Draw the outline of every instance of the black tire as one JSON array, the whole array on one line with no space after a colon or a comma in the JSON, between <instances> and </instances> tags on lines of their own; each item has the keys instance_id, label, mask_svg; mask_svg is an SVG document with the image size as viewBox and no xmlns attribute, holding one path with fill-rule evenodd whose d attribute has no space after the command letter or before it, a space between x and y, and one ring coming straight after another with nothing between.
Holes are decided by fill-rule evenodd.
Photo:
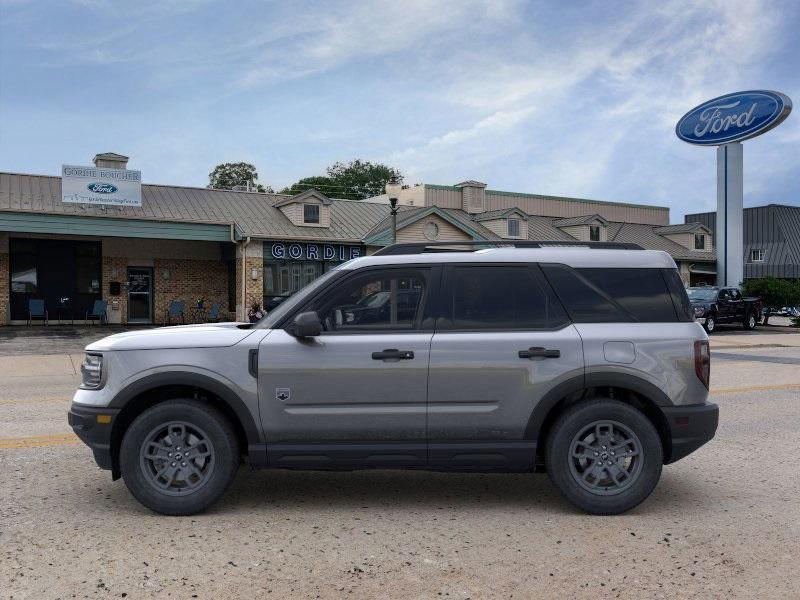
<instances>
[{"instance_id":1,"label":"black tire","mask_svg":"<svg viewBox=\"0 0 800 600\"><path fill-rule=\"evenodd\" d=\"M228 420L220 411L203 402L185 399L176 399L160 403L146 410L135 419L124 434L120 452L121 474L129 490L138 501L155 512L167 515L189 515L202 511L218 500L227 490L235 477L239 464L239 448L234 430ZM159 476L162 466L169 474ZM184 434L182 438L179 429L182 423ZM181 438L185 440L184 447L179 446ZM189 461L183 454L189 449ZM164 484L170 474L174 478ZM187 477L181 478L182 473L189 473ZM171 451L167 459L163 453ZM191 458L193 449L195 458Z\"/></svg>"},{"instance_id":2,"label":"black tire","mask_svg":"<svg viewBox=\"0 0 800 600\"><path fill-rule=\"evenodd\" d=\"M608 399L595 399L581 402L570 407L560 414L550 430L545 449L545 459L548 475L559 490L571 503L590 514L605 515L620 514L636 506L648 497L659 480L663 464L663 451L659 434L649 419L637 409L620 401ZM602 448L611 448L627 437L624 433L622 439L615 437L621 430L626 430L636 442L627 447L631 454L638 445L638 455L634 457L620 456L628 453L618 449L615 457L607 456L608 452L602 449L602 456L609 459L608 465L629 465L621 470L630 469L619 485L615 478L621 471L616 469L614 477L611 481L611 469L604 466L595 467L602 463L601 456L594 458L579 458L572 456L576 448L583 448L587 454L594 454L584 442L576 441L582 433L595 427L597 423L606 423L612 437L594 436L598 443L611 439L612 445L603 445ZM584 475L591 471L598 473L597 482L588 481L579 474L583 463Z\"/></svg>"},{"instance_id":3,"label":"black tire","mask_svg":"<svg viewBox=\"0 0 800 600\"><path fill-rule=\"evenodd\" d=\"M755 329L757 322L757 318L755 312L751 311L744 317L743 324L743 329L747 330L751 330Z\"/></svg>"},{"instance_id":4,"label":"black tire","mask_svg":"<svg viewBox=\"0 0 800 600\"><path fill-rule=\"evenodd\" d=\"M706 317L706 320L703 326L707 333L710 334L714 333L716 330L716 316L712 314Z\"/></svg>"}]
</instances>

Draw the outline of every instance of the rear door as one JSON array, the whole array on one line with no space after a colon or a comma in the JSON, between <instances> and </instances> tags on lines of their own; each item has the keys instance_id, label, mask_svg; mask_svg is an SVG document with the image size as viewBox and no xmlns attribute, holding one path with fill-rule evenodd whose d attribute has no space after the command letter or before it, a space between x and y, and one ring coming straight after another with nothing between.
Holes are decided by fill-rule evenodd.
<instances>
[{"instance_id":1,"label":"rear door","mask_svg":"<svg viewBox=\"0 0 800 600\"><path fill-rule=\"evenodd\" d=\"M440 295L437 325L431 347L428 393L428 422L429 460L432 466L456 468L477 468L530 469L535 457L535 440L526 439L526 429L536 403L556 385L573 378L582 378L584 365L580 337L536 266L524 264L449 265L446 269Z\"/></svg>"}]
</instances>

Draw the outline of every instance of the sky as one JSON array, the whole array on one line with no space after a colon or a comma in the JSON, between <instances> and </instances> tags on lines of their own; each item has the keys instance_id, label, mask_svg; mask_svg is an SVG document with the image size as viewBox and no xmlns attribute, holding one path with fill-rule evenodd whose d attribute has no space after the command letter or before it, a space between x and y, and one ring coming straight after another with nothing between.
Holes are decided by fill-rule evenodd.
<instances>
[{"instance_id":1,"label":"sky","mask_svg":"<svg viewBox=\"0 0 800 600\"><path fill-rule=\"evenodd\" d=\"M89 165L95 153L112 151L130 156L129 168L141 170L144 183L205 186L215 164L242 160L255 164L262 182L278 189L305 176L321 174L330 163L358 158L386 163L402 170L406 183L454 184L467 179L483 180L492 189L670 206L672 222L681 222L683 214L716 208L715 149L692 146L677 139L673 127L682 114L702 101L736 90L773 89L800 101L800 2L775 0L620 2L540 2L504 0L238 1L171 0L116 2L101 0L0 0L0 171L59 175L61 164ZM776 129L744 143L745 206L800 202L800 114L793 114Z\"/></svg>"}]
</instances>

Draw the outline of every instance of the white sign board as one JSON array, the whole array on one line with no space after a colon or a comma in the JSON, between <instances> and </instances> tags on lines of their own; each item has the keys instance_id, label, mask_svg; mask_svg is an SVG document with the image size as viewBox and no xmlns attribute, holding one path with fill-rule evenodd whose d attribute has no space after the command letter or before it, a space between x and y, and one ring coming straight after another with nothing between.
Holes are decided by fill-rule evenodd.
<instances>
[{"instance_id":1,"label":"white sign board","mask_svg":"<svg viewBox=\"0 0 800 600\"><path fill-rule=\"evenodd\" d=\"M62 165L62 202L67 203L93 204L138 207L142 207L141 192L141 171L118 169Z\"/></svg>"}]
</instances>

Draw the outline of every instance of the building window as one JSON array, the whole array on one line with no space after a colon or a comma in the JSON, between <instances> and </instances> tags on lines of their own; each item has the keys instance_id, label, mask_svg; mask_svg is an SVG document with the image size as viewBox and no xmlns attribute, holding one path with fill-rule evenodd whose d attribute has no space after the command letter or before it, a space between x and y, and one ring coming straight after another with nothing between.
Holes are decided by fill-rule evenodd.
<instances>
[{"instance_id":1,"label":"building window","mask_svg":"<svg viewBox=\"0 0 800 600\"><path fill-rule=\"evenodd\" d=\"M705 234L695 234L694 239L694 245L695 249L700 250L705 250Z\"/></svg>"},{"instance_id":2,"label":"building window","mask_svg":"<svg viewBox=\"0 0 800 600\"><path fill-rule=\"evenodd\" d=\"M320 224L320 205L316 204L303 204L304 218L304 223L309 224Z\"/></svg>"},{"instance_id":3,"label":"building window","mask_svg":"<svg viewBox=\"0 0 800 600\"><path fill-rule=\"evenodd\" d=\"M434 240L438 239L439 235L439 227L435 222L431 221L424 225L423 233L426 238L430 240Z\"/></svg>"},{"instance_id":4,"label":"building window","mask_svg":"<svg viewBox=\"0 0 800 600\"><path fill-rule=\"evenodd\" d=\"M752 249L750 257L751 262L763 262L765 253L764 249Z\"/></svg>"},{"instance_id":5,"label":"building window","mask_svg":"<svg viewBox=\"0 0 800 600\"><path fill-rule=\"evenodd\" d=\"M600 226L590 226L589 229L589 235L590 241L600 241Z\"/></svg>"},{"instance_id":6,"label":"building window","mask_svg":"<svg viewBox=\"0 0 800 600\"><path fill-rule=\"evenodd\" d=\"M28 293L35 294L37 291L37 249L36 242L32 240L18 240L14 239L11 245L11 291L18 293Z\"/></svg>"},{"instance_id":7,"label":"building window","mask_svg":"<svg viewBox=\"0 0 800 600\"><path fill-rule=\"evenodd\" d=\"M507 229L509 237L520 237L520 223L519 219L507 219Z\"/></svg>"}]
</instances>

